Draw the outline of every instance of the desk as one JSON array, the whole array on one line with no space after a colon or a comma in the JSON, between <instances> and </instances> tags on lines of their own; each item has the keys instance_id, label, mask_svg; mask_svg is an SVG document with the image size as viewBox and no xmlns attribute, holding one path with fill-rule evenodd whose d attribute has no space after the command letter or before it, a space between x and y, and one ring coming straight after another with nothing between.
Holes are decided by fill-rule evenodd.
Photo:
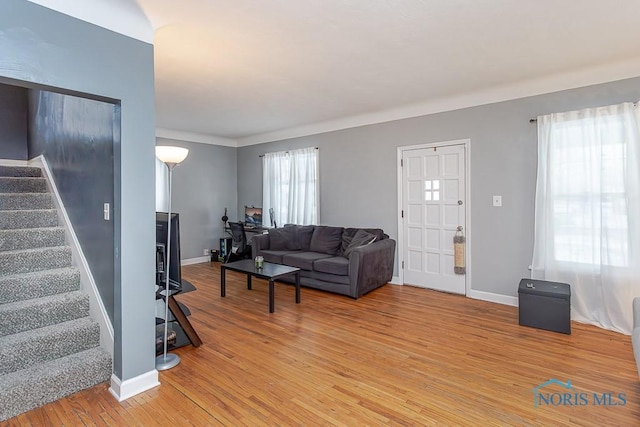
<instances>
[{"instance_id":1,"label":"desk","mask_svg":"<svg viewBox=\"0 0 640 427\"><path fill-rule=\"evenodd\" d=\"M252 235L255 234L267 234L269 229L270 228L264 227L245 227L247 226L243 227L247 238L247 244L251 246ZM231 230L230 227L226 226L227 227L224 227L225 232L229 232L230 234Z\"/></svg>"}]
</instances>

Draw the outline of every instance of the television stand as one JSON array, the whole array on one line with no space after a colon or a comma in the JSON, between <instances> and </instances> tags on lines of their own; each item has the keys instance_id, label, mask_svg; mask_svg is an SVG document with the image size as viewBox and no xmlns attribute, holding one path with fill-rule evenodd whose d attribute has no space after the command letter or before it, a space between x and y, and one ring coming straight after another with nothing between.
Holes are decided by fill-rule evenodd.
<instances>
[{"instance_id":1,"label":"television stand","mask_svg":"<svg viewBox=\"0 0 640 427\"><path fill-rule=\"evenodd\" d=\"M168 298L168 303L170 314L169 323L169 327L173 329L176 333L176 338L175 343L168 345L168 349L173 349L190 344L198 348L202 343L202 341L194 328L188 319L190 312L188 308L183 304L178 302L175 297L178 294L190 292L196 290L195 286L186 280L182 280L182 286L180 290L170 290L170 294ZM164 289L160 289L156 294L156 299L160 299L164 300ZM160 318L156 318L156 326L164 324L164 320Z\"/></svg>"}]
</instances>

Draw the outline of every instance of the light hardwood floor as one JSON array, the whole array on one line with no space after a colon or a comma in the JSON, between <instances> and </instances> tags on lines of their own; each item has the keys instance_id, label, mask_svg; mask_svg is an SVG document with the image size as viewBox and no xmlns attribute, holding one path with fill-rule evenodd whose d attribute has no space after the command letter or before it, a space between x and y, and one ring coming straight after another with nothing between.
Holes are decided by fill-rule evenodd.
<instances>
[{"instance_id":1,"label":"light hardwood floor","mask_svg":"<svg viewBox=\"0 0 640 427\"><path fill-rule=\"evenodd\" d=\"M132 426L285 425L358 425L555 426L563 425L628 426L640 425L640 383L633 358L630 337L574 322L571 336L518 326L517 308L417 288L387 285L357 300L303 288L301 305L294 304L294 287L276 283L276 312L268 314L267 282L254 279L252 291L247 290L244 275L228 272L227 298L220 298L219 263L183 266L183 275L199 289L178 298L192 309L191 320L204 342L200 348L184 347L176 351L183 360L178 367L160 373L161 386L119 404L109 394L106 383L19 416L1 425L121 425ZM571 380L571 391L554 384L541 389L557 403L561 393L570 393L569 401L584 403L578 396L584 396L588 403L578 406L542 404L535 408L533 388L552 378L564 382ZM623 393L627 404L614 406L593 405L592 396L609 392Z\"/></svg>"}]
</instances>

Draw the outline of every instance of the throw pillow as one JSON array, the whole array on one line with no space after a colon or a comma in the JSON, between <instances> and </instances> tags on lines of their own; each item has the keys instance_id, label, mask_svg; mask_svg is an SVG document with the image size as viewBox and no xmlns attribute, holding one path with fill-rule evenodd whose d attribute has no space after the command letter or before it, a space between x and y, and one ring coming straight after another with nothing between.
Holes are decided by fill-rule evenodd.
<instances>
[{"instance_id":1,"label":"throw pillow","mask_svg":"<svg viewBox=\"0 0 640 427\"><path fill-rule=\"evenodd\" d=\"M305 225L285 224L285 229L290 227L295 228L297 232L299 245L301 250L308 251L310 246L310 244L315 226L313 225Z\"/></svg>"},{"instance_id":2,"label":"throw pillow","mask_svg":"<svg viewBox=\"0 0 640 427\"><path fill-rule=\"evenodd\" d=\"M367 232L363 230L358 230L351 240L348 246L344 252L344 256L347 257L357 248L363 246L373 243L377 237L374 235Z\"/></svg>"},{"instance_id":3,"label":"throw pillow","mask_svg":"<svg viewBox=\"0 0 640 427\"><path fill-rule=\"evenodd\" d=\"M297 231L295 227L287 227L283 228L270 229L268 232L269 236L269 250L300 250L300 245L298 241L298 236Z\"/></svg>"},{"instance_id":4,"label":"throw pillow","mask_svg":"<svg viewBox=\"0 0 640 427\"><path fill-rule=\"evenodd\" d=\"M311 240L309 250L313 252L324 253L334 255L339 251L342 240L341 239L343 231L343 227L321 226L315 226Z\"/></svg>"}]
</instances>

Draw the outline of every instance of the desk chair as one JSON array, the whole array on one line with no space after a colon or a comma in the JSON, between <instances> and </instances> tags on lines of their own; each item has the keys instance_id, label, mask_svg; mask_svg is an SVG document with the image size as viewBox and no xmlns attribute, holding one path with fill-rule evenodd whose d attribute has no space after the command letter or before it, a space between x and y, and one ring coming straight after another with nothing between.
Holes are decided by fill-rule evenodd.
<instances>
[{"instance_id":1,"label":"desk chair","mask_svg":"<svg viewBox=\"0 0 640 427\"><path fill-rule=\"evenodd\" d=\"M247 243L246 233L242 224L237 222L228 222L232 238L232 246L225 262L227 263L233 261L250 258L251 256L251 247Z\"/></svg>"}]
</instances>

